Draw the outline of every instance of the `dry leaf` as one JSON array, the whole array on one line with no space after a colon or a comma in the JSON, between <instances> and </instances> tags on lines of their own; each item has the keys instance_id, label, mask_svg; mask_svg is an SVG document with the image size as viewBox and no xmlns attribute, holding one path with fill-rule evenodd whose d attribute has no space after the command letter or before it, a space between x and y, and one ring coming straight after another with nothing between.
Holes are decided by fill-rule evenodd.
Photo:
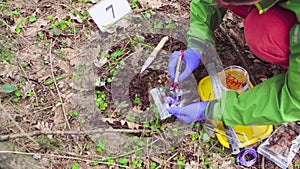
<instances>
[{"instance_id":1,"label":"dry leaf","mask_svg":"<svg viewBox=\"0 0 300 169\"><path fill-rule=\"evenodd\" d=\"M150 1L146 0L139 0L139 2L143 8L158 8L166 4L168 3L165 3L160 0L154 0Z\"/></svg>"},{"instance_id":2,"label":"dry leaf","mask_svg":"<svg viewBox=\"0 0 300 169\"><path fill-rule=\"evenodd\" d=\"M50 131L51 131L51 130L53 126L53 124L49 125L49 123L47 122L42 121L42 122L39 121L34 127L39 130L42 131L47 131L45 132ZM48 138L52 139L54 137L51 135L47 135Z\"/></svg>"},{"instance_id":3,"label":"dry leaf","mask_svg":"<svg viewBox=\"0 0 300 169\"><path fill-rule=\"evenodd\" d=\"M7 62L6 61L2 61L0 64L0 76L5 77L12 77L10 78L14 79L14 75L18 74L18 72L19 70L17 66L11 65Z\"/></svg>"},{"instance_id":4,"label":"dry leaf","mask_svg":"<svg viewBox=\"0 0 300 169\"><path fill-rule=\"evenodd\" d=\"M29 91L31 91L32 88L34 88L34 83L32 87L31 84L27 82L25 82L25 85L21 88L20 92L21 90L22 99L24 99L27 95Z\"/></svg>"},{"instance_id":5,"label":"dry leaf","mask_svg":"<svg viewBox=\"0 0 300 169\"><path fill-rule=\"evenodd\" d=\"M65 122L64 121L64 118L62 109L60 105L62 104L61 103L57 104L54 108L53 106L52 112L53 110L55 114L54 113L53 121L54 119L53 125L53 129L57 130L61 129L61 123Z\"/></svg>"},{"instance_id":6,"label":"dry leaf","mask_svg":"<svg viewBox=\"0 0 300 169\"><path fill-rule=\"evenodd\" d=\"M230 168L233 166L230 167L231 164L232 166L232 161L230 160L226 160L228 161L223 161L222 165L220 166L223 168Z\"/></svg>"},{"instance_id":7,"label":"dry leaf","mask_svg":"<svg viewBox=\"0 0 300 169\"><path fill-rule=\"evenodd\" d=\"M186 163L186 165L185 169L198 169L199 165L196 163L198 162L192 161L190 163Z\"/></svg>"},{"instance_id":8,"label":"dry leaf","mask_svg":"<svg viewBox=\"0 0 300 169\"><path fill-rule=\"evenodd\" d=\"M72 13L69 13L69 17L73 20L74 20L80 23L84 23L83 22L80 15L76 15L75 17Z\"/></svg>"},{"instance_id":9,"label":"dry leaf","mask_svg":"<svg viewBox=\"0 0 300 169\"><path fill-rule=\"evenodd\" d=\"M107 123L113 124L116 120L112 118L103 118L101 119L105 122L109 122Z\"/></svg>"},{"instance_id":10,"label":"dry leaf","mask_svg":"<svg viewBox=\"0 0 300 169\"><path fill-rule=\"evenodd\" d=\"M67 61L59 60L57 65L55 66L59 66L64 72L64 74L68 74L69 75L73 73L73 71L70 65Z\"/></svg>"},{"instance_id":11,"label":"dry leaf","mask_svg":"<svg viewBox=\"0 0 300 169\"><path fill-rule=\"evenodd\" d=\"M75 58L79 52L77 49L69 48L62 48L61 50L64 54L66 56L67 60L71 60Z\"/></svg>"},{"instance_id":12,"label":"dry leaf","mask_svg":"<svg viewBox=\"0 0 300 169\"><path fill-rule=\"evenodd\" d=\"M94 65L99 68L100 68L108 62L108 59L106 57L102 57L99 59L96 57L94 61Z\"/></svg>"},{"instance_id":13,"label":"dry leaf","mask_svg":"<svg viewBox=\"0 0 300 169\"><path fill-rule=\"evenodd\" d=\"M128 128L131 129L139 129L140 125L136 123L131 122L127 122Z\"/></svg>"},{"instance_id":14,"label":"dry leaf","mask_svg":"<svg viewBox=\"0 0 300 169\"><path fill-rule=\"evenodd\" d=\"M37 33L43 29L44 29L44 28L48 23L48 21L43 19L38 19L32 24L30 24L27 28L26 26L26 31L24 32L24 36L29 36L33 37L37 35Z\"/></svg>"}]
</instances>

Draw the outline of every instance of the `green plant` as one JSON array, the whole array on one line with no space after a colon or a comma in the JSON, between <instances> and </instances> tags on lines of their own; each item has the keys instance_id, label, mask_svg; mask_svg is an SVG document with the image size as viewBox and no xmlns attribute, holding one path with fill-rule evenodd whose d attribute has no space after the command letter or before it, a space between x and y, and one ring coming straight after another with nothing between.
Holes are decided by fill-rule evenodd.
<instances>
[{"instance_id":1,"label":"green plant","mask_svg":"<svg viewBox=\"0 0 300 169\"><path fill-rule=\"evenodd\" d=\"M182 154L181 152L179 158L178 157L174 157L173 160L177 162L178 166L179 169L181 169L185 168L185 162L186 164L185 159L185 158Z\"/></svg>"},{"instance_id":2,"label":"green plant","mask_svg":"<svg viewBox=\"0 0 300 169\"><path fill-rule=\"evenodd\" d=\"M98 142L96 145L96 151L100 153L104 151L105 145L105 140L101 138L100 139L99 137Z\"/></svg>"},{"instance_id":3,"label":"green plant","mask_svg":"<svg viewBox=\"0 0 300 169\"><path fill-rule=\"evenodd\" d=\"M77 11L74 9L72 9L71 12L75 17L77 15Z\"/></svg>"},{"instance_id":4,"label":"green plant","mask_svg":"<svg viewBox=\"0 0 300 169\"><path fill-rule=\"evenodd\" d=\"M58 76L56 77L54 78L56 79L50 78L45 81L44 80L44 85L50 85L54 83L55 80L56 82L65 78L65 76Z\"/></svg>"},{"instance_id":5,"label":"green plant","mask_svg":"<svg viewBox=\"0 0 300 169\"><path fill-rule=\"evenodd\" d=\"M41 97L39 100L39 102L44 103L45 101L45 99Z\"/></svg>"},{"instance_id":6,"label":"green plant","mask_svg":"<svg viewBox=\"0 0 300 169\"><path fill-rule=\"evenodd\" d=\"M294 165L296 168L300 168L300 162L295 161L294 164Z\"/></svg>"},{"instance_id":7,"label":"green plant","mask_svg":"<svg viewBox=\"0 0 300 169\"><path fill-rule=\"evenodd\" d=\"M61 44L63 48L67 47L67 43L66 39L61 39Z\"/></svg>"},{"instance_id":8,"label":"green plant","mask_svg":"<svg viewBox=\"0 0 300 169\"><path fill-rule=\"evenodd\" d=\"M3 11L7 9L7 6L4 4L0 3L0 7L1 11Z\"/></svg>"},{"instance_id":9,"label":"green plant","mask_svg":"<svg viewBox=\"0 0 300 169\"><path fill-rule=\"evenodd\" d=\"M150 165L150 169L155 169L157 167L157 163L153 162L151 162Z\"/></svg>"},{"instance_id":10,"label":"green plant","mask_svg":"<svg viewBox=\"0 0 300 169\"><path fill-rule=\"evenodd\" d=\"M129 160L126 158L122 157L118 159L118 161L121 165L128 166L128 164Z\"/></svg>"},{"instance_id":11,"label":"green plant","mask_svg":"<svg viewBox=\"0 0 300 169\"><path fill-rule=\"evenodd\" d=\"M82 21L86 21L86 20L89 15L88 11L82 10L80 12L81 16L80 17Z\"/></svg>"},{"instance_id":12,"label":"green plant","mask_svg":"<svg viewBox=\"0 0 300 169\"><path fill-rule=\"evenodd\" d=\"M63 31L64 30L68 27L68 23L65 21L63 20L59 22L60 29Z\"/></svg>"},{"instance_id":13,"label":"green plant","mask_svg":"<svg viewBox=\"0 0 300 169\"><path fill-rule=\"evenodd\" d=\"M100 109L101 110L106 110L107 106L108 106L106 102L106 94L100 91L101 90L96 90L95 92L97 96L96 99L96 104Z\"/></svg>"},{"instance_id":14,"label":"green plant","mask_svg":"<svg viewBox=\"0 0 300 169\"><path fill-rule=\"evenodd\" d=\"M15 56L15 51L14 53L9 45L3 46L5 45L0 44L0 62L5 60L6 61L9 63L11 63L11 59ZM0 38L2 38L1 35Z\"/></svg>"},{"instance_id":15,"label":"green plant","mask_svg":"<svg viewBox=\"0 0 300 169\"><path fill-rule=\"evenodd\" d=\"M72 165L72 169L79 169L80 166L79 163L75 162L77 163L73 163Z\"/></svg>"},{"instance_id":16,"label":"green plant","mask_svg":"<svg viewBox=\"0 0 300 169\"><path fill-rule=\"evenodd\" d=\"M140 158L136 158L132 160L132 167L142 167L142 160Z\"/></svg>"},{"instance_id":17,"label":"green plant","mask_svg":"<svg viewBox=\"0 0 300 169\"><path fill-rule=\"evenodd\" d=\"M72 117L74 118L78 116L78 113L75 109L72 113Z\"/></svg>"},{"instance_id":18,"label":"green plant","mask_svg":"<svg viewBox=\"0 0 300 169\"><path fill-rule=\"evenodd\" d=\"M31 23L36 21L36 17L32 15L33 16L29 16L29 18L28 16L29 22L31 22Z\"/></svg>"},{"instance_id":19,"label":"green plant","mask_svg":"<svg viewBox=\"0 0 300 169\"><path fill-rule=\"evenodd\" d=\"M61 34L60 30L56 28L54 28L50 30L53 34L53 35L58 36Z\"/></svg>"},{"instance_id":20,"label":"green plant","mask_svg":"<svg viewBox=\"0 0 300 169\"><path fill-rule=\"evenodd\" d=\"M20 25L18 25L15 29L15 33L18 34L20 33L23 27Z\"/></svg>"},{"instance_id":21,"label":"green plant","mask_svg":"<svg viewBox=\"0 0 300 169\"><path fill-rule=\"evenodd\" d=\"M157 13L151 10L147 10L141 13L147 18L150 18Z\"/></svg>"},{"instance_id":22,"label":"green plant","mask_svg":"<svg viewBox=\"0 0 300 169\"><path fill-rule=\"evenodd\" d=\"M21 91L17 89L14 91L15 97L13 97L13 102L18 102L21 98Z\"/></svg>"},{"instance_id":23,"label":"green plant","mask_svg":"<svg viewBox=\"0 0 300 169\"><path fill-rule=\"evenodd\" d=\"M85 122L84 118L83 120L82 118L79 122L80 125L83 125Z\"/></svg>"},{"instance_id":24,"label":"green plant","mask_svg":"<svg viewBox=\"0 0 300 169\"><path fill-rule=\"evenodd\" d=\"M172 23L172 20L167 20L165 21L167 25L165 26L167 29L171 29L175 27L175 24Z\"/></svg>"},{"instance_id":25,"label":"green plant","mask_svg":"<svg viewBox=\"0 0 300 169\"><path fill-rule=\"evenodd\" d=\"M2 87L2 92L7 93L11 93L17 90L17 87L14 85L8 84L4 84Z\"/></svg>"},{"instance_id":26,"label":"green plant","mask_svg":"<svg viewBox=\"0 0 300 169\"><path fill-rule=\"evenodd\" d=\"M106 85L106 81L101 79L102 78L97 78L95 82L95 86L105 86Z\"/></svg>"},{"instance_id":27,"label":"green plant","mask_svg":"<svg viewBox=\"0 0 300 169\"><path fill-rule=\"evenodd\" d=\"M50 25L50 29L51 27L53 29L58 27L59 23L60 22L56 21Z\"/></svg>"},{"instance_id":28,"label":"green plant","mask_svg":"<svg viewBox=\"0 0 300 169\"><path fill-rule=\"evenodd\" d=\"M14 15L19 16L20 14L20 13L16 8L15 10L7 12L6 15L9 16L13 16Z\"/></svg>"},{"instance_id":29,"label":"green plant","mask_svg":"<svg viewBox=\"0 0 300 169\"><path fill-rule=\"evenodd\" d=\"M46 62L44 61L40 61L40 66L45 66L46 64Z\"/></svg>"},{"instance_id":30,"label":"green plant","mask_svg":"<svg viewBox=\"0 0 300 169\"><path fill-rule=\"evenodd\" d=\"M155 19L154 22L154 28L161 29L159 28L163 28L163 23L160 21Z\"/></svg>"},{"instance_id":31,"label":"green plant","mask_svg":"<svg viewBox=\"0 0 300 169\"><path fill-rule=\"evenodd\" d=\"M140 104L141 102L141 100L138 93L137 95L136 93L134 101L135 104Z\"/></svg>"},{"instance_id":32,"label":"green plant","mask_svg":"<svg viewBox=\"0 0 300 169\"><path fill-rule=\"evenodd\" d=\"M43 33L39 31L37 34L38 34L39 40L44 40L44 36L45 37Z\"/></svg>"},{"instance_id":33,"label":"green plant","mask_svg":"<svg viewBox=\"0 0 300 169\"><path fill-rule=\"evenodd\" d=\"M53 15L49 15L48 14L47 19L52 20L53 19Z\"/></svg>"},{"instance_id":34,"label":"green plant","mask_svg":"<svg viewBox=\"0 0 300 169\"><path fill-rule=\"evenodd\" d=\"M192 141L194 141L198 139L199 137L198 133L191 133L190 136Z\"/></svg>"},{"instance_id":35,"label":"green plant","mask_svg":"<svg viewBox=\"0 0 300 169\"><path fill-rule=\"evenodd\" d=\"M34 95L35 94L33 90L31 90L27 92L27 96L29 97Z\"/></svg>"},{"instance_id":36,"label":"green plant","mask_svg":"<svg viewBox=\"0 0 300 169\"><path fill-rule=\"evenodd\" d=\"M130 3L130 7L133 8L137 7L139 3L138 0L132 0Z\"/></svg>"},{"instance_id":37,"label":"green plant","mask_svg":"<svg viewBox=\"0 0 300 169\"><path fill-rule=\"evenodd\" d=\"M49 46L50 44L50 42L46 41L45 43L44 41L44 46Z\"/></svg>"}]
</instances>

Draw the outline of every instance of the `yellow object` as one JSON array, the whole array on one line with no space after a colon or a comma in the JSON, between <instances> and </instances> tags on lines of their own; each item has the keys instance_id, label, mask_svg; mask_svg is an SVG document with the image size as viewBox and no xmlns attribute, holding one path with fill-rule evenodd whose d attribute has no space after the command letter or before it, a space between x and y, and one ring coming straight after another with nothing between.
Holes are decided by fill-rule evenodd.
<instances>
[{"instance_id":1,"label":"yellow object","mask_svg":"<svg viewBox=\"0 0 300 169\"><path fill-rule=\"evenodd\" d=\"M266 138L271 134L273 130L273 126L271 125L264 125L260 126L234 126L233 128L235 131L237 136L240 141L239 146L239 148L245 147L255 143L262 139ZM200 81L198 85L198 92L202 101L206 101L215 99L212 89L211 81L209 76L207 76L200 80ZM229 148L228 139L227 141L226 133L224 129L223 124L221 121L209 121L214 127L213 131L214 130L216 134L218 140L224 147ZM253 89L253 84L249 81L249 87Z\"/></svg>"}]
</instances>

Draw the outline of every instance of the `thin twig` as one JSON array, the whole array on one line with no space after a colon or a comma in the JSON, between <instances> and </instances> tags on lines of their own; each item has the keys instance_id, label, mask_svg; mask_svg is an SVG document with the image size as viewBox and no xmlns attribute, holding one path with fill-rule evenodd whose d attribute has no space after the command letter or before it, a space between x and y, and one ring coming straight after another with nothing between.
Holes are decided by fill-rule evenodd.
<instances>
[{"instance_id":1,"label":"thin twig","mask_svg":"<svg viewBox=\"0 0 300 169\"><path fill-rule=\"evenodd\" d=\"M140 133L145 132L149 133L152 131L150 130L140 130L122 129L112 129L108 128L102 129L104 128L98 128L98 129L82 131L36 131L25 133L16 134L4 135L0 135L0 141L7 141L5 140L20 138L28 136L48 135L82 135L87 134L102 133L106 132L121 133Z\"/></svg>"},{"instance_id":2,"label":"thin twig","mask_svg":"<svg viewBox=\"0 0 300 169\"><path fill-rule=\"evenodd\" d=\"M51 39L50 50L49 48L50 63L51 71L51 75L53 79L53 81L55 85L59 98L62 103L61 105L62 105L63 114L64 114L65 121L69 130L71 129L66 113L66 112L63 100L61 96L61 94L58 87L54 74L53 67L52 49L52 41Z\"/></svg>"},{"instance_id":3,"label":"thin twig","mask_svg":"<svg viewBox=\"0 0 300 169\"><path fill-rule=\"evenodd\" d=\"M235 44L231 38L226 32L225 28L220 24L220 26L219 26L221 30L221 31L226 37L230 42L232 46L233 46L239 57L245 69L248 71L251 81L254 85L255 87L257 84L257 83L255 79L254 80L253 76L249 70L248 66L240 51Z\"/></svg>"},{"instance_id":4,"label":"thin twig","mask_svg":"<svg viewBox=\"0 0 300 169\"><path fill-rule=\"evenodd\" d=\"M1 103L1 99L0 102L0 107L2 110L9 118L21 132L24 136L22 137L27 137L36 144L38 145L38 143L29 135L23 130L11 115L4 107Z\"/></svg>"},{"instance_id":5,"label":"thin twig","mask_svg":"<svg viewBox=\"0 0 300 169\"><path fill-rule=\"evenodd\" d=\"M11 154L26 155L31 156L36 155L40 155L46 157L51 157L65 159L75 160L87 162L92 163L97 163L106 165L110 165L117 166L123 168L129 168L128 166L118 165L120 164L115 164L104 162L102 162L98 160L92 160L81 157L64 156L63 155L47 154L31 153L22 152L14 151L0 151L0 154Z\"/></svg>"},{"instance_id":6,"label":"thin twig","mask_svg":"<svg viewBox=\"0 0 300 169\"><path fill-rule=\"evenodd\" d=\"M261 167L263 169L265 169L264 164L265 166L265 158L266 157L262 156Z\"/></svg>"},{"instance_id":7,"label":"thin twig","mask_svg":"<svg viewBox=\"0 0 300 169\"><path fill-rule=\"evenodd\" d=\"M158 169L162 167L162 165L167 163L168 162L175 157L178 153L178 151L175 153L164 162L163 163L163 164L162 163L155 169Z\"/></svg>"}]
</instances>

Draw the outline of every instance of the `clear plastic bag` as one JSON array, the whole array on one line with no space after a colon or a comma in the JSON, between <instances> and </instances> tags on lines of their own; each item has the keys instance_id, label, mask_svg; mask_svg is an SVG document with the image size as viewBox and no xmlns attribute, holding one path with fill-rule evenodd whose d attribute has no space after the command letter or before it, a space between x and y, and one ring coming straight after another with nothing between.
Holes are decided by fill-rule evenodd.
<instances>
[{"instance_id":1,"label":"clear plastic bag","mask_svg":"<svg viewBox=\"0 0 300 169\"><path fill-rule=\"evenodd\" d=\"M288 168L289 165L297 153L299 149L300 143L300 126L293 122L294 123L288 123L281 126L273 132L271 136L264 142L258 147L258 153L259 153L265 157L273 162L280 167L284 169Z\"/></svg>"}]
</instances>

